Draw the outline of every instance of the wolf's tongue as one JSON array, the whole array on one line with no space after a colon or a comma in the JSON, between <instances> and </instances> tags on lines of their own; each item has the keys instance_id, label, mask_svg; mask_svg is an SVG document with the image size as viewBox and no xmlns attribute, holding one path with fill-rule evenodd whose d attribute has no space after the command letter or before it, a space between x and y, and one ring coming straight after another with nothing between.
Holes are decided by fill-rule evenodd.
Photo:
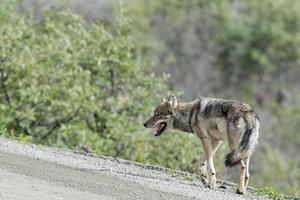
<instances>
[{"instance_id":1,"label":"wolf's tongue","mask_svg":"<svg viewBox=\"0 0 300 200\"><path fill-rule=\"evenodd\" d=\"M162 123L158 125L155 131L155 136L159 136L162 132L165 126L165 123Z\"/></svg>"}]
</instances>

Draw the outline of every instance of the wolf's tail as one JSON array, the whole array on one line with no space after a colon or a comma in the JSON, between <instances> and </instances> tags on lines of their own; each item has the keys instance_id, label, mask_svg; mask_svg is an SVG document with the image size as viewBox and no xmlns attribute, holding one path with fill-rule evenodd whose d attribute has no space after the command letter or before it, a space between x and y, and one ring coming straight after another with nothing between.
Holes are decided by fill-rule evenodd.
<instances>
[{"instance_id":1,"label":"wolf's tail","mask_svg":"<svg viewBox=\"0 0 300 200\"><path fill-rule=\"evenodd\" d=\"M232 167L238 164L241 160L246 158L250 156L252 153L254 149L257 142L259 131L259 126L260 126L258 117L256 113L251 111L250 115L250 119L252 120L247 120L247 124L245 132L243 133L237 146L229 153L225 156L225 166L230 167Z\"/></svg>"}]
</instances>

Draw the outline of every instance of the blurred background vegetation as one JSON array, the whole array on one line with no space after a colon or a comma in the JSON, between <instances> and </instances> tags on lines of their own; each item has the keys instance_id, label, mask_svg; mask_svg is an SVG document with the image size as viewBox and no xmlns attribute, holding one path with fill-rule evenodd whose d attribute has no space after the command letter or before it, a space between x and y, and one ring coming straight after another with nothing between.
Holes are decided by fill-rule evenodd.
<instances>
[{"instance_id":1,"label":"blurred background vegetation","mask_svg":"<svg viewBox=\"0 0 300 200\"><path fill-rule=\"evenodd\" d=\"M202 150L200 142L194 135L169 131L157 139L140 125L150 115L162 96L167 96L170 90L178 92L180 101L188 101L200 96L207 96L234 99L250 103L259 114L262 123L259 144L251 162L251 185L257 187L273 187L291 195L299 195L300 181L300 92L300 0L198 0L182 1L162 0L158 1L140 0L106 1L102 0L21 0L17 1L2 0L0 6L0 125L2 135L45 145L64 147L128 159L143 163L153 164L198 173L198 160ZM224 144L216 159L220 178L234 179L236 171L224 169L223 157L228 148Z\"/></svg>"}]
</instances>

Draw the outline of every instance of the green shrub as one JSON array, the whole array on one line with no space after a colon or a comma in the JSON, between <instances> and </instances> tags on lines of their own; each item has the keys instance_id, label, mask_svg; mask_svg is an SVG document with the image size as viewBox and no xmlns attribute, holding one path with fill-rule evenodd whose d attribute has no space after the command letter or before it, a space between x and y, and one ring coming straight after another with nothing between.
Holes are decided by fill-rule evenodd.
<instances>
[{"instance_id":1,"label":"green shrub","mask_svg":"<svg viewBox=\"0 0 300 200\"><path fill-rule=\"evenodd\" d=\"M263 189L258 189L256 192L257 194L262 196L266 196L274 200L284 200L286 199L283 194L279 192L272 188L261 188Z\"/></svg>"},{"instance_id":2,"label":"green shrub","mask_svg":"<svg viewBox=\"0 0 300 200\"><path fill-rule=\"evenodd\" d=\"M275 2L271 0L262 1L256 0L241 1L239 6L228 2L224 7L219 6L218 19L216 24L217 36L217 41L220 46L219 57L219 64L226 71L235 76L249 77L256 76L261 77L267 73L280 72L284 66L288 70L295 70L299 63L300 25L298 20L300 16L299 11L300 5L300 1L292 1L280 0ZM231 13L227 11L231 9Z\"/></svg>"},{"instance_id":3,"label":"green shrub","mask_svg":"<svg viewBox=\"0 0 300 200\"><path fill-rule=\"evenodd\" d=\"M132 144L138 137L144 114L149 113L156 99L160 98L162 91L168 88L163 84L164 80L148 73L149 63L140 59L139 49L143 47L135 44L130 23L122 16L116 16L112 23L105 25L99 21L88 25L78 16L69 11L49 10L39 22L27 17L16 14L10 3L1 4L1 7L0 47L1 91L0 108L1 112L0 127L33 137L33 142L51 145L74 147L90 146L92 150L100 153L131 158L135 148ZM143 55L148 53L143 51Z\"/></svg>"},{"instance_id":4,"label":"green shrub","mask_svg":"<svg viewBox=\"0 0 300 200\"><path fill-rule=\"evenodd\" d=\"M133 31L133 27L128 18L124 17L122 12L116 15L112 22L104 24L99 21L87 25L81 17L69 11L59 10L51 10L46 12L41 20L36 21L32 18L16 14L10 3L0 5L1 12L0 43L1 72L0 122L1 128L9 130L0 133L3 135L40 144L73 148L77 148L100 154L109 155L151 164L158 164L173 168L194 171L197 166L196 161L201 150L200 141L194 139L194 135L176 134L170 131L158 139L141 125L152 113L154 106L158 104L162 95L167 95L168 88L166 82L168 76L158 76L150 72L151 68L155 63L152 58L156 45L152 45L152 36L148 36L147 42L143 43L135 38L139 33Z\"/></svg>"}]
</instances>

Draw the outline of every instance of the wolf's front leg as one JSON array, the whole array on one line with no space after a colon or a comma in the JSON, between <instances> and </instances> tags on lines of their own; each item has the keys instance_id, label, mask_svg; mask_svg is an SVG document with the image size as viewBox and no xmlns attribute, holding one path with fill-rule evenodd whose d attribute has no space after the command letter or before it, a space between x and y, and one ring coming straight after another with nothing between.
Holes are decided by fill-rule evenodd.
<instances>
[{"instance_id":1,"label":"wolf's front leg","mask_svg":"<svg viewBox=\"0 0 300 200\"><path fill-rule=\"evenodd\" d=\"M208 180L207 164L206 155L202 155L204 156L201 156L200 161L200 174L201 180L205 186L206 184L207 186Z\"/></svg>"},{"instance_id":2,"label":"wolf's front leg","mask_svg":"<svg viewBox=\"0 0 300 200\"><path fill-rule=\"evenodd\" d=\"M201 139L206 156L208 164L209 174L208 183L207 181L207 186L213 189L215 189L216 183L216 172L214 166L213 159L213 155L212 144L210 138L201 138Z\"/></svg>"},{"instance_id":3,"label":"wolf's front leg","mask_svg":"<svg viewBox=\"0 0 300 200\"><path fill-rule=\"evenodd\" d=\"M210 173L209 182L209 186L211 189L215 189L216 185L216 180L217 182L216 176L216 172L214 167L213 158L213 157L212 154L208 160L209 169Z\"/></svg>"}]
</instances>

